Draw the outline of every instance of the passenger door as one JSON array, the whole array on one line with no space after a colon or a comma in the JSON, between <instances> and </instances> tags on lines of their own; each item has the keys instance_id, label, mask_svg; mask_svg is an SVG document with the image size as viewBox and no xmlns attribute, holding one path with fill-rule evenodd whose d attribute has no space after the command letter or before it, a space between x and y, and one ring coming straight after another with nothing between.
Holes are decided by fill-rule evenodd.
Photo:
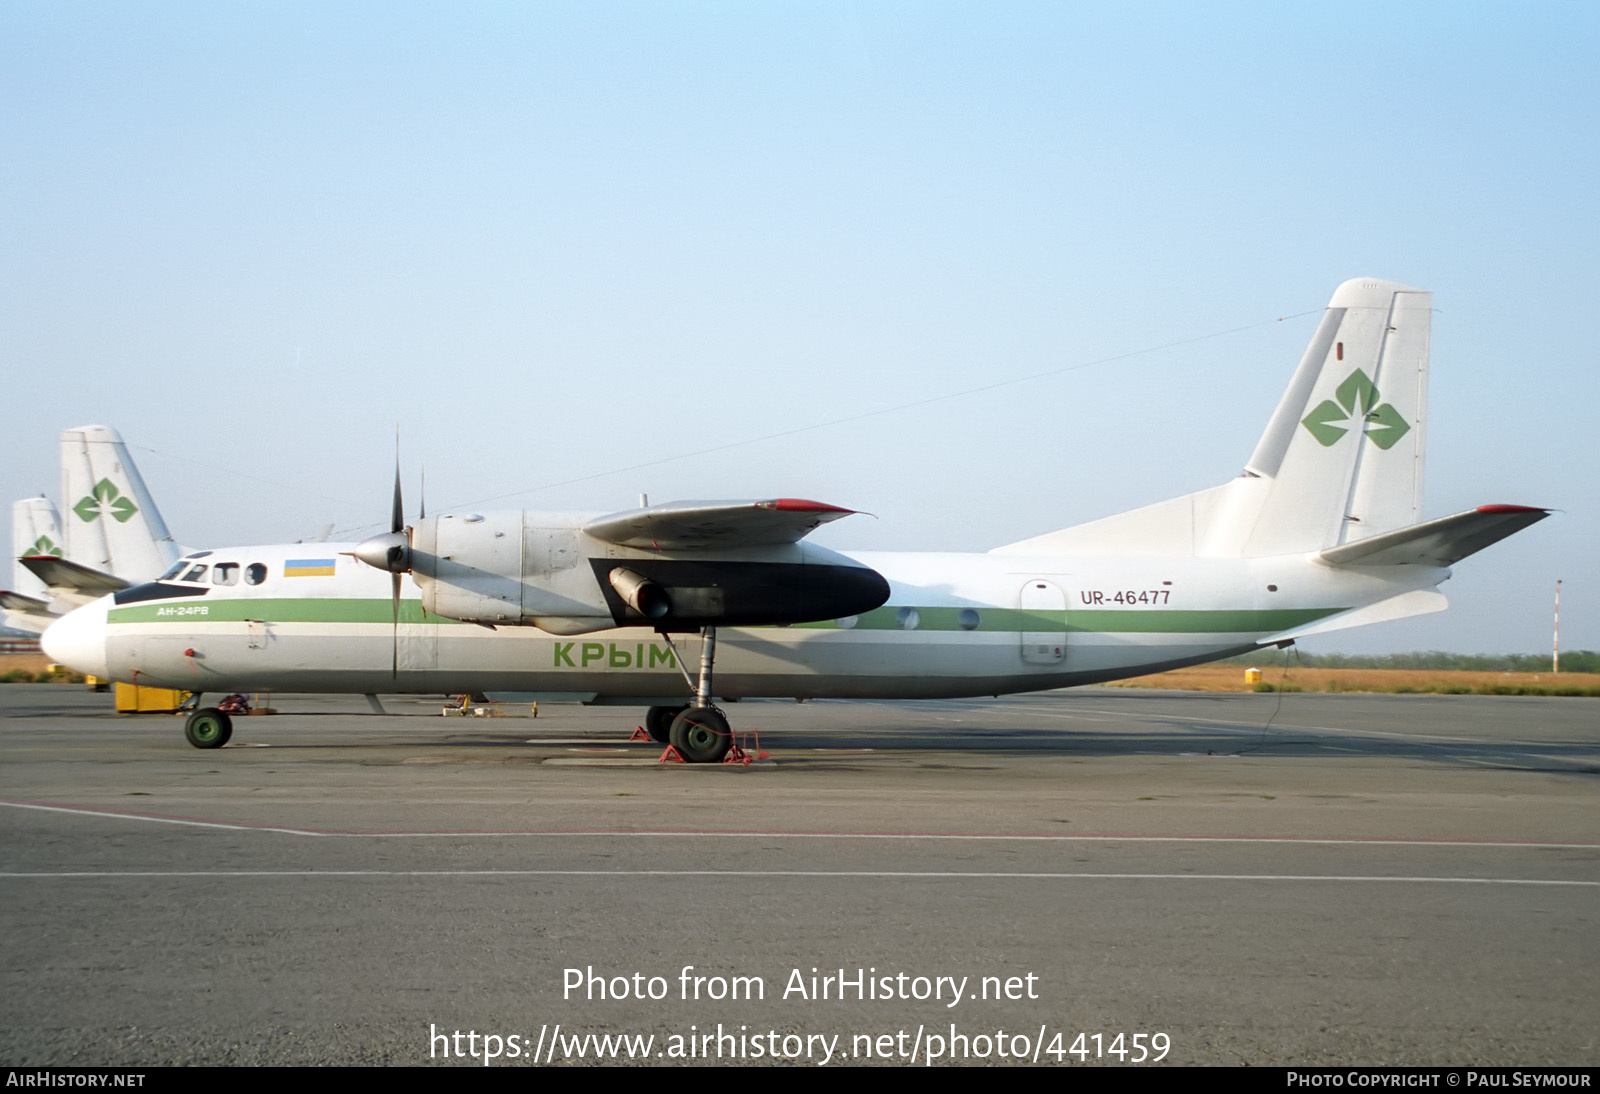
<instances>
[{"instance_id":1,"label":"passenger door","mask_svg":"<svg viewBox=\"0 0 1600 1094\"><path fill-rule=\"evenodd\" d=\"M1022 658L1025 663L1039 665L1057 665L1065 662L1067 638L1065 619L1066 595L1062 588L1053 581L1041 578L1030 578L1019 591L1019 627Z\"/></svg>"}]
</instances>

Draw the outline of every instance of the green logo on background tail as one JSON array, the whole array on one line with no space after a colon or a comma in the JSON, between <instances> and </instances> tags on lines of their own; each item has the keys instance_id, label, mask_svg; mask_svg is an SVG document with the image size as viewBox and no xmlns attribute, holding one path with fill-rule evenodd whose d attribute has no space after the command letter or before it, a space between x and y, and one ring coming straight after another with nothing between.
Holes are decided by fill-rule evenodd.
<instances>
[{"instance_id":1,"label":"green logo on background tail","mask_svg":"<svg viewBox=\"0 0 1600 1094\"><path fill-rule=\"evenodd\" d=\"M91 522L103 513L108 514L119 523L124 523L138 512L136 505L127 497L121 496L115 485L108 479L103 479L94 486L91 494L84 497L73 507L73 511L85 522Z\"/></svg>"},{"instance_id":2,"label":"green logo on background tail","mask_svg":"<svg viewBox=\"0 0 1600 1094\"><path fill-rule=\"evenodd\" d=\"M63 557L63 550L59 547L46 535L41 535L29 549L29 554L36 556L42 556L47 555L57 557Z\"/></svg>"},{"instance_id":3,"label":"green logo on background tail","mask_svg":"<svg viewBox=\"0 0 1600 1094\"><path fill-rule=\"evenodd\" d=\"M1380 393L1370 378L1361 369L1356 369L1335 389L1336 400L1324 400L1303 419L1302 424L1322 446L1333 446L1348 430L1348 426L1340 424L1358 416L1364 423L1364 434L1381 449L1388 450L1412 428L1390 403L1379 403Z\"/></svg>"}]
</instances>

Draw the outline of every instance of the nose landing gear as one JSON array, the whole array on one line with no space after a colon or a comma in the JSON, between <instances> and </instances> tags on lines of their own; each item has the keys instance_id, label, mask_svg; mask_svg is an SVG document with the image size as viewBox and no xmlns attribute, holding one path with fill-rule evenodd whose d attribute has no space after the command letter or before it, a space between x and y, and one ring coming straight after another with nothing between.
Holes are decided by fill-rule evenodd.
<instances>
[{"instance_id":1,"label":"nose landing gear","mask_svg":"<svg viewBox=\"0 0 1600 1094\"><path fill-rule=\"evenodd\" d=\"M217 708L208 707L197 710L188 717L185 724L185 737L191 745L200 749L212 749L219 748L226 744L231 737L232 724L230 716Z\"/></svg>"}]
</instances>

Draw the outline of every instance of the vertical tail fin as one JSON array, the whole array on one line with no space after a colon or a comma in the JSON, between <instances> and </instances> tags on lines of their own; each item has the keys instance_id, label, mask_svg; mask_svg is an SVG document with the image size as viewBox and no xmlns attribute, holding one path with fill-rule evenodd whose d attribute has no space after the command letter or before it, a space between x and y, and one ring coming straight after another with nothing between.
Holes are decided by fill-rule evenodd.
<instances>
[{"instance_id":1,"label":"vertical tail fin","mask_svg":"<svg viewBox=\"0 0 1600 1094\"><path fill-rule=\"evenodd\" d=\"M13 573L11 589L16 592L38 598L48 597L47 588L41 580L16 560L31 555L51 555L63 558L65 550L58 512L52 502L41 496L15 501L12 508L13 544Z\"/></svg>"},{"instance_id":2,"label":"vertical tail fin","mask_svg":"<svg viewBox=\"0 0 1600 1094\"><path fill-rule=\"evenodd\" d=\"M1221 486L994 549L997 553L1155 555L1254 557L1313 552L1336 547L1417 523L1422 505L1427 376L1432 294L1393 282L1357 278L1339 286L1242 476Z\"/></svg>"},{"instance_id":3,"label":"vertical tail fin","mask_svg":"<svg viewBox=\"0 0 1600 1094\"><path fill-rule=\"evenodd\" d=\"M92 425L65 430L60 434L66 558L134 582L152 579L169 566L180 553L123 442L114 428Z\"/></svg>"},{"instance_id":4,"label":"vertical tail fin","mask_svg":"<svg viewBox=\"0 0 1600 1094\"><path fill-rule=\"evenodd\" d=\"M1355 278L1337 289L1288 389L1246 466L1246 475L1262 481L1249 491L1259 503L1233 512L1233 527L1213 530L1235 542L1239 555L1260 556L1321 550L1413 524L1420 519L1423 485L1427 377L1432 294L1393 282Z\"/></svg>"}]
</instances>

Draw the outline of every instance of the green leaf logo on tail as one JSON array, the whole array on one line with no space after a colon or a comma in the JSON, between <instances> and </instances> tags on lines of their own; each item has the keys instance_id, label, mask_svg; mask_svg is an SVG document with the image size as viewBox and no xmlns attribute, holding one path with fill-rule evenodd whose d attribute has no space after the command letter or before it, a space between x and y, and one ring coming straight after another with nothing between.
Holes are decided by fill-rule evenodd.
<instances>
[{"instance_id":1,"label":"green leaf logo on tail","mask_svg":"<svg viewBox=\"0 0 1600 1094\"><path fill-rule=\"evenodd\" d=\"M1335 390L1335 400L1325 400L1311 411L1301 422L1320 444L1329 448L1349 431L1349 426L1344 424L1357 417L1363 421L1363 433L1382 450L1388 450L1412 429L1392 404L1379 402L1381 395L1373 381L1360 369L1355 369Z\"/></svg>"},{"instance_id":2,"label":"green leaf logo on tail","mask_svg":"<svg viewBox=\"0 0 1600 1094\"><path fill-rule=\"evenodd\" d=\"M36 556L50 555L56 557L63 557L63 550L59 547L46 535L41 535L29 549L29 554Z\"/></svg>"},{"instance_id":3,"label":"green leaf logo on tail","mask_svg":"<svg viewBox=\"0 0 1600 1094\"><path fill-rule=\"evenodd\" d=\"M139 511L132 500L122 495L111 481L104 478L93 487L91 494L84 497L73 507L73 511L85 522L89 522L106 513L121 524L127 521Z\"/></svg>"}]
</instances>

